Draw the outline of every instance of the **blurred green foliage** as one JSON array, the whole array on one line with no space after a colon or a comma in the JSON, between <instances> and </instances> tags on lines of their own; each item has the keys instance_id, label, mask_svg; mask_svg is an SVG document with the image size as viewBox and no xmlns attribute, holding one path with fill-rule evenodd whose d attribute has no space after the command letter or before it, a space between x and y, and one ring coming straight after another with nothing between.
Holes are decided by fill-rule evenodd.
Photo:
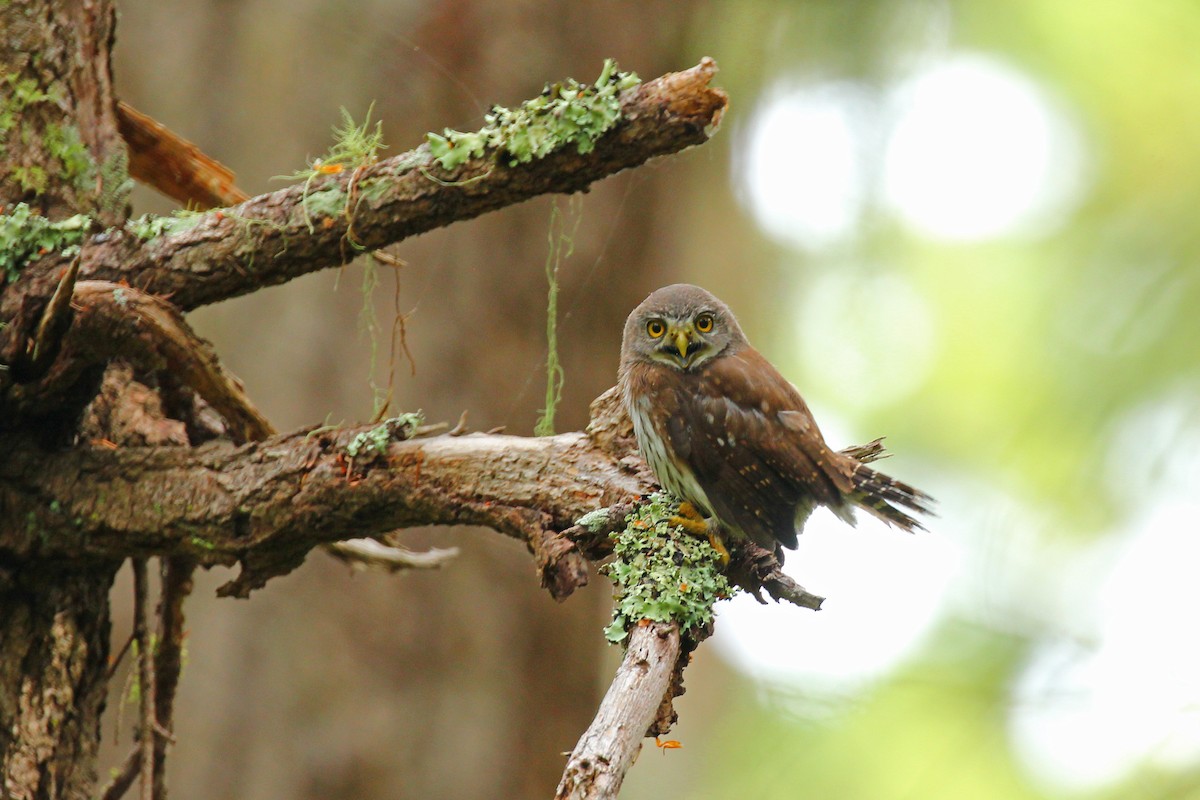
<instances>
[{"instance_id":1,"label":"blurred green foliage","mask_svg":"<svg viewBox=\"0 0 1200 800\"><path fill-rule=\"evenodd\" d=\"M969 506L986 531L966 529L954 513L934 528L972 551L977 564L1005 574L1006 587L988 586L986 573L956 599L935 635L891 676L853 696L788 705L745 691L688 752L702 774L680 779L687 798L885 798L1200 797L1199 764L1172 770L1147 765L1108 788L1074 792L1043 783L1018 761L1012 741L1013 686L1039 644L1088 630L1094 620L1066 620L1040 604L1059 565L1038 561L1053 547L1081 558L1088 544L1113 538L1162 499L1131 487L1155 485L1155 475L1136 472L1154 442L1117 436L1131 413L1196 394L1200 384L1200 240L1195 222L1200 187L1200 4L1179 1L1152 4L958 0L953 2L727 3L706 36L726 31L722 80L741 105L750 105L776 82L851 80L880 87L913 61L974 51L1013 65L1036 81L1077 125L1088 163L1082 202L1044 232L953 244L906 230L879 208L871 209L854 239L833 255L777 251L778 273L763 289L777 296L783 286L803 293L831 269L846 270L852 283L885 272L901 275L920 295L935 331L931 365L919 386L892 401L847 409L818 363L787 361L795 334L794 321L782 313L766 346L818 407L839 409L859 435L889 433L899 475L921 458L930 464L920 485L951 506ZM1038 573L996 563L1009 540L1034 544L1025 557ZM966 484L986 487L1021 505L1023 514L1007 518ZM1192 402L1181 424L1200 431L1200 403ZM870 309L848 308L846 325Z\"/></svg>"}]
</instances>

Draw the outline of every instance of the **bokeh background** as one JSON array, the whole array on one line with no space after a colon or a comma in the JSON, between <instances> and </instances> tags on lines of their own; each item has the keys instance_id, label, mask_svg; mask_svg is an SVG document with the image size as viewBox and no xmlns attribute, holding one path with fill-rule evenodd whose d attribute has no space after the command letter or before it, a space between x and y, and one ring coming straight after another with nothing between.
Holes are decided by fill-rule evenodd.
<instances>
[{"instance_id":1,"label":"bokeh background","mask_svg":"<svg viewBox=\"0 0 1200 800\"><path fill-rule=\"evenodd\" d=\"M118 94L234 168L245 191L262 193L327 149L342 106L360 120L372 102L392 155L417 145L427 130L478 128L490 103L514 105L561 77L595 78L606 56L649 78L715 57L732 104L721 131L708 145L600 183L581 199L543 198L395 246L406 266L381 270L379 287L364 296L362 263L327 271L190 315L278 427L368 420L390 372L389 331L399 310L416 367L396 361L393 407L452 422L467 408L473 427L530 434L544 394L546 263L556 213L574 230L574 252L562 261L559 340L566 381L558 428L583 426L589 401L614 382L623 316L650 291L670 281L700 282L732 305L752 340L801 388L836 446L889 435L890 471L937 496L941 515L918 537L814 517L789 565L806 586L830 598L819 614L734 599L688 672L675 751L645 750L622 795L629 798L1200 798L1199 514L1200 508L1200 238L1200 6L1190 0L1075 2L958 0L646 2L127 0L121 3L115 69ZM444 571L396 576L356 573L320 555L244 602L213 598L224 571L203 575L190 606L188 660L180 692L170 778L176 796L220 798L548 798L569 750L589 720L619 655L601 641L611 597L603 579L559 607L540 590L524 548L487 531L438 529L407 534L412 547L460 545L464 554ZM104 735L111 764L128 748L130 718L114 692ZM169 211L167 201L139 189L134 213Z\"/></svg>"}]
</instances>

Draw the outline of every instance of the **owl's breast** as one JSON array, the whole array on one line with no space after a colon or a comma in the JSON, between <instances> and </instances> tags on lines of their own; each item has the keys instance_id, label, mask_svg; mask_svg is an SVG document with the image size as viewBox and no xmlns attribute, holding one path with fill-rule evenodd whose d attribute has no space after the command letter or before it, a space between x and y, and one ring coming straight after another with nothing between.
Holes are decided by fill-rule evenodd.
<instances>
[{"instance_id":1,"label":"owl's breast","mask_svg":"<svg viewBox=\"0 0 1200 800\"><path fill-rule=\"evenodd\" d=\"M649 365L634 365L635 369L628 370L622 375L621 384L622 397L633 424L639 451L664 489L698 507L707 515L711 515L712 505L689 464L687 454L680 451L670 429L671 422L679 423L680 399L675 388L664 383L662 375L656 375L662 369Z\"/></svg>"}]
</instances>

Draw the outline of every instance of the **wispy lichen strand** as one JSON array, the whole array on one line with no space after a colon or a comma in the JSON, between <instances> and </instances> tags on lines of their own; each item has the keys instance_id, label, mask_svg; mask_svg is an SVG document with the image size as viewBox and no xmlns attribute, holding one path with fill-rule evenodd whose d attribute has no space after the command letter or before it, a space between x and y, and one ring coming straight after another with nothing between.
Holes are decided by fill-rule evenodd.
<instances>
[{"instance_id":1,"label":"wispy lichen strand","mask_svg":"<svg viewBox=\"0 0 1200 800\"><path fill-rule=\"evenodd\" d=\"M477 132L463 132L445 129L443 134L427 133L427 139L431 153L444 170L453 170L470 158L483 156L488 149L507 154L509 166L542 158L561 147L574 143L579 153L589 153L599 138L616 124L620 117L620 92L641 83L636 73L620 71L613 59L607 59L599 79L593 84L581 84L573 79L547 86L538 97L524 102L515 110L496 105L485 117L485 126Z\"/></svg>"}]
</instances>

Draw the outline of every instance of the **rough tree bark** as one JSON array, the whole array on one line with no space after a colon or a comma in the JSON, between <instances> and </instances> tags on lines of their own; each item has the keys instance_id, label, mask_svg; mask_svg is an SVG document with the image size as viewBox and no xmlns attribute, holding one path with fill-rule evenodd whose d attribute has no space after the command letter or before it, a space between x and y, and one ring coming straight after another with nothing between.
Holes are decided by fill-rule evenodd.
<instances>
[{"instance_id":1,"label":"rough tree bark","mask_svg":"<svg viewBox=\"0 0 1200 800\"><path fill-rule=\"evenodd\" d=\"M14 797L86 797L94 790L100 716L105 699L109 633L108 594L120 557L63 560L14 558L0 545L0 754L3 758L3 795ZM110 2L70 3L51 9L39 3L12 2L0 6L0 90L7 122L0 134L0 206L28 199L44 214L58 219L81 211L93 215L104 224L114 224L126 216L120 187L104 186L104 175L120 174L125 148L117 130L109 64L115 18ZM7 534L22 524L0 510L0 528ZM11 458L10 444L0 445L0 458ZM21 423L6 416L0 423L4 428Z\"/></svg>"},{"instance_id":2,"label":"rough tree bark","mask_svg":"<svg viewBox=\"0 0 1200 800\"><path fill-rule=\"evenodd\" d=\"M650 484L630 459L627 439L615 452L602 430L618 423L608 409L596 431L531 441L513 437L443 437L392 443L377 459L346 459L347 444L357 432L299 432L258 442L270 430L208 350L195 346L178 312L345 262L349 237L368 250L544 192L575 192L607 174L704 141L719 122L725 96L707 87L715 67L708 61L693 70L650 82L622 97L623 121L586 157L567 149L524 168L473 161L439 178L426 148L300 189L286 189L201 218L193 229L145 242L120 226L86 240L75 271L71 257L47 253L25 265L0 293L0 454L0 741L5 795L16 797L83 797L95 792L99 721L108 676L109 586L124 557L162 555L199 564L241 562L244 570L228 591L240 595L297 566L314 545L416 524L470 522L523 538L535 555L547 586L563 597L587 577L582 558L602 554L604 544L571 528L580 512L632 499ZM119 225L125 217L125 149L118 131L108 65L115 17L110 2L86 4L9 3L0 8L0 56L7 106L0 204L25 201L52 220L86 212L102 226ZM304 196L329 189L351 196L370 180L376 189L353 215L329 214L312 227ZM154 784L160 797L162 743L147 729L140 765L155 761ZM162 611L163 643L179 632L179 590ZM155 694L161 714L164 681L172 693L178 664L160 667Z\"/></svg>"}]
</instances>

